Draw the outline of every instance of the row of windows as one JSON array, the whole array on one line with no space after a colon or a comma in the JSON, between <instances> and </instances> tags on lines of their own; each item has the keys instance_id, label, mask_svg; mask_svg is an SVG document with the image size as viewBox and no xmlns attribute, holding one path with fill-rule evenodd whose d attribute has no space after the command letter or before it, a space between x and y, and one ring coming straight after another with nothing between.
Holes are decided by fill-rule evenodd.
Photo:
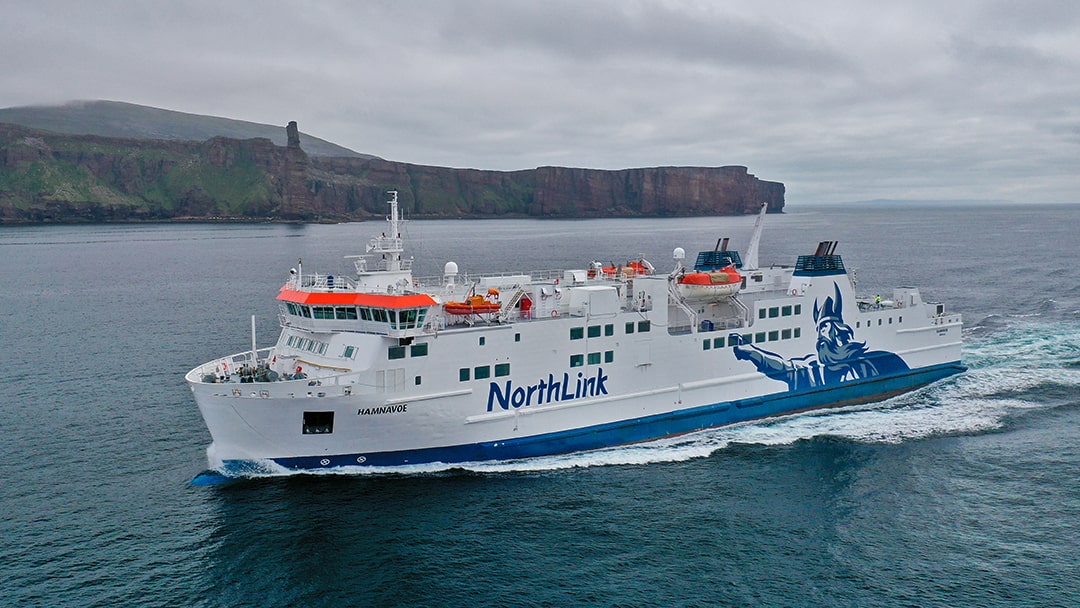
<instances>
[{"instance_id":1,"label":"row of windows","mask_svg":"<svg viewBox=\"0 0 1080 608\"><path fill-rule=\"evenodd\" d=\"M773 318L784 316L801 315L801 304L796 304L794 305L787 305L775 307L764 308L758 309L758 319Z\"/></svg>"},{"instance_id":2,"label":"row of windows","mask_svg":"<svg viewBox=\"0 0 1080 608\"><path fill-rule=\"evenodd\" d=\"M880 326L883 324L883 319L880 317L877 321L877 325ZM888 324L893 324L893 318L888 316ZM856 328L861 328L861 321L856 322ZM897 320L898 323L902 323L902 315ZM870 327L872 324L869 320L867 323L867 327Z\"/></svg>"},{"instance_id":3,"label":"row of windows","mask_svg":"<svg viewBox=\"0 0 1080 608\"><path fill-rule=\"evenodd\" d=\"M731 347L741 344L770 342L801 337L801 328L797 327L793 329L774 330L766 332L757 332L752 334L730 335L726 338L726 346ZM702 341L703 350L717 349L725 347L725 337L717 337L711 339L707 338Z\"/></svg>"},{"instance_id":4,"label":"row of windows","mask_svg":"<svg viewBox=\"0 0 1080 608\"><path fill-rule=\"evenodd\" d=\"M459 368L459 381L468 381L471 379L480 380L490 378L492 371L492 366L487 365L470 368ZM510 363L502 363L494 365L494 373L495 377L501 377L510 375Z\"/></svg>"},{"instance_id":5,"label":"row of windows","mask_svg":"<svg viewBox=\"0 0 1080 608\"><path fill-rule=\"evenodd\" d=\"M327 347L327 343L297 336L290 335L287 339L287 345L296 349L319 354L325 354Z\"/></svg>"},{"instance_id":6,"label":"row of windows","mask_svg":"<svg viewBox=\"0 0 1080 608\"><path fill-rule=\"evenodd\" d=\"M408 354L412 357L420 357L428 355L428 343L417 343L410 346ZM388 349L388 359L393 360L398 359L402 359L406 357L406 346L401 345L399 346L390 346Z\"/></svg>"},{"instance_id":7,"label":"row of windows","mask_svg":"<svg viewBox=\"0 0 1080 608\"><path fill-rule=\"evenodd\" d=\"M614 336L614 324L606 324L604 325L594 325L586 327L574 327L570 328L570 340L576 340L583 339L586 335L586 329L589 338L596 338L601 336L601 331L603 336ZM637 332L647 332L651 330L651 323L648 319L635 322L631 321L625 323L625 334L631 334L635 333L635 326Z\"/></svg>"},{"instance_id":8,"label":"row of windows","mask_svg":"<svg viewBox=\"0 0 1080 608\"><path fill-rule=\"evenodd\" d=\"M575 354L570 356L570 367L579 367L584 365L586 361L586 355L580 354ZM601 363L601 353L599 352L587 353L587 361L589 365L597 365ZM614 359L614 351L603 351L603 363L612 363Z\"/></svg>"},{"instance_id":9,"label":"row of windows","mask_svg":"<svg viewBox=\"0 0 1080 608\"><path fill-rule=\"evenodd\" d=\"M389 323L391 329L411 329L422 326L428 308L406 309L401 310L350 306L310 306L286 302L287 309L290 314L306 318L338 320L359 320Z\"/></svg>"}]
</instances>

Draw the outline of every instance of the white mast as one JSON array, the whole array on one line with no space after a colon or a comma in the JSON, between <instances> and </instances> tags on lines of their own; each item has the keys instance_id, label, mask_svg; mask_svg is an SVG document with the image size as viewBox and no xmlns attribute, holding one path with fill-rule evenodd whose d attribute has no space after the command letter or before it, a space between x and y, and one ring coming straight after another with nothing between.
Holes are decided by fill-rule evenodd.
<instances>
[{"instance_id":1,"label":"white mast","mask_svg":"<svg viewBox=\"0 0 1080 608\"><path fill-rule=\"evenodd\" d=\"M395 272L402 270L401 260L403 251L403 243L400 232L400 224L403 223L399 216L397 190L387 191L391 199L387 202L391 207L391 213L387 220L391 233L372 238L367 247L367 252L382 254L383 262L381 266L384 270Z\"/></svg>"},{"instance_id":2,"label":"white mast","mask_svg":"<svg viewBox=\"0 0 1080 608\"><path fill-rule=\"evenodd\" d=\"M760 212L756 220L753 232L747 250L746 259L743 266L744 270L758 270L758 254L760 241L763 229L763 224L768 205L763 201Z\"/></svg>"}]
</instances>

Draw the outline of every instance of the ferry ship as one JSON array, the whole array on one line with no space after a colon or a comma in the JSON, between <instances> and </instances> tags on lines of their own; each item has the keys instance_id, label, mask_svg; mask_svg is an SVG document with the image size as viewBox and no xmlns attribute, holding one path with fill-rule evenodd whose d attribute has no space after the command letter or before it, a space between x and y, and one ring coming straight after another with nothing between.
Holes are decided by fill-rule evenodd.
<instances>
[{"instance_id":1,"label":"ferry ship","mask_svg":"<svg viewBox=\"0 0 1080 608\"><path fill-rule=\"evenodd\" d=\"M961 372L961 316L923 298L915 287L897 287L887 299L860 296L833 242L823 242L793 265L758 266L758 250L766 208L758 215L745 259L723 239L687 267L684 249L674 248L671 271L659 271L645 259L552 272L472 276L448 261L440 278L414 279L411 259L406 259L396 192L389 192L388 230L370 240L364 255L353 256L355 276L309 273L298 263L278 293L281 332L274 347L257 349L252 319L252 350L217 358L193 369L185 376L213 440L207 451L210 467L226 477L281 471L509 460L596 449L672 436L753 419L883 399Z\"/></svg>"}]
</instances>

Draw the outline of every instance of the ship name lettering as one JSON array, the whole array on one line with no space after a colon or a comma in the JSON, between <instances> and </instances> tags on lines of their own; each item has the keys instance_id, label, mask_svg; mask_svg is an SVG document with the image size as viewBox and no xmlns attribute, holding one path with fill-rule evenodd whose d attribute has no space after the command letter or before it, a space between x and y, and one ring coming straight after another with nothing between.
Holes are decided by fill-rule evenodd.
<instances>
[{"instance_id":1,"label":"ship name lettering","mask_svg":"<svg viewBox=\"0 0 1080 608\"><path fill-rule=\"evenodd\" d=\"M576 378L572 380L569 373L563 373L561 378L557 379L553 374L548 374L547 378L540 378L537 383L526 386L514 386L513 381L507 379L503 385L491 381L486 411L492 412L497 404L503 410L515 409L535 405L541 405L609 394L605 383L609 379L602 368L598 368L594 376L586 377L584 372L578 372Z\"/></svg>"},{"instance_id":2,"label":"ship name lettering","mask_svg":"<svg viewBox=\"0 0 1080 608\"><path fill-rule=\"evenodd\" d=\"M407 413L407 403L400 404L396 404L370 408L362 408L358 409L357 415L379 415L384 414Z\"/></svg>"}]
</instances>

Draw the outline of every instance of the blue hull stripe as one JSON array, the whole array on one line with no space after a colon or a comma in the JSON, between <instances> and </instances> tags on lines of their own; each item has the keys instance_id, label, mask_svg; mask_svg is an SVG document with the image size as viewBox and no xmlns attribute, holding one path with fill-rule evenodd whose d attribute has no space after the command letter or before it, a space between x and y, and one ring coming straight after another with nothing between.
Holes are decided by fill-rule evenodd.
<instances>
[{"instance_id":1,"label":"blue hull stripe","mask_svg":"<svg viewBox=\"0 0 1080 608\"><path fill-rule=\"evenodd\" d=\"M380 467L439 462L449 463L509 460L582 451L647 441L745 421L830 406L841 406L880 400L933 382L963 371L965 367L958 361L896 374L801 391L790 391L730 402L725 402L668 413L548 434L490 442L434 448L372 453L283 458L273 459L275 463L290 469L311 470L345 466L365 466ZM258 467L250 461L230 460L224 463L226 473L242 475Z\"/></svg>"}]
</instances>

